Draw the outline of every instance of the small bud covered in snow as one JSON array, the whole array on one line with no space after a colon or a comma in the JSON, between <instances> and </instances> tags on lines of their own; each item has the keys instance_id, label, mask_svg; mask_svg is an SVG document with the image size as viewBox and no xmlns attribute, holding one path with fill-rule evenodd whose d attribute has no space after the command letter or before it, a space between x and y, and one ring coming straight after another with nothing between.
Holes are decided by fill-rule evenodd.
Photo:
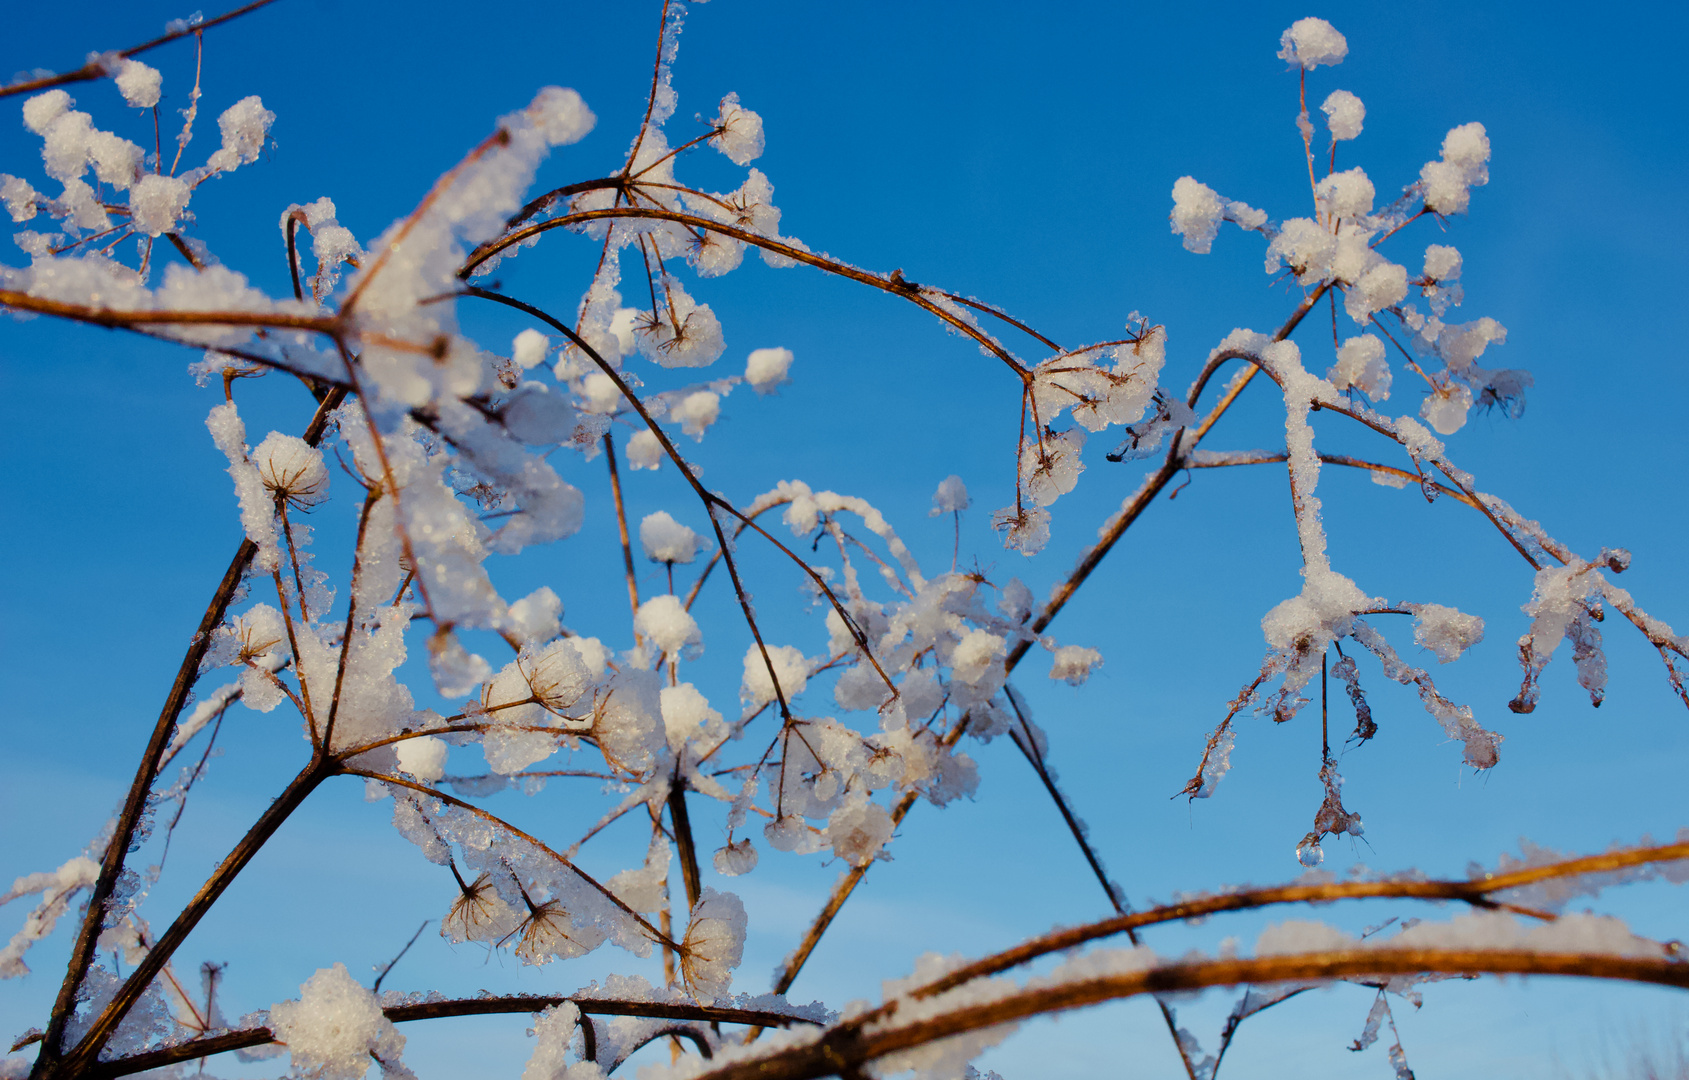
<instances>
[{"instance_id":1,"label":"small bud covered in snow","mask_svg":"<svg viewBox=\"0 0 1689 1080\"><path fill-rule=\"evenodd\" d=\"M562 601L550 587L542 587L534 592L510 605L505 614L504 628L513 635L520 644L539 643L547 641L561 632Z\"/></svg>"},{"instance_id":2,"label":"small bud covered in snow","mask_svg":"<svg viewBox=\"0 0 1689 1080\"><path fill-rule=\"evenodd\" d=\"M1321 65L1336 66L1347 56L1347 43L1343 35L1324 19L1310 17L1298 20L1281 35L1281 49L1277 54L1279 58L1308 70Z\"/></svg>"},{"instance_id":3,"label":"small bud covered in snow","mask_svg":"<svg viewBox=\"0 0 1689 1080\"><path fill-rule=\"evenodd\" d=\"M550 446L569 441L577 423L575 410L566 395L552 391L550 387L537 381L526 381L519 386L499 411L499 417L512 437L529 446Z\"/></svg>"},{"instance_id":4,"label":"small bud covered in snow","mask_svg":"<svg viewBox=\"0 0 1689 1080\"><path fill-rule=\"evenodd\" d=\"M1339 391L1358 390L1374 403L1388 400L1393 373L1385 359L1385 344L1374 335L1366 334L1347 339L1338 351L1336 364L1327 372L1327 377Z\"/></svg>"},{"instance_id":5,"label":"small bud covered in snow","mask_svg":"<svg viewBox=\"0 0 1689 1080\"><path fill-rule=\"evenodd\" d=\"M1050 676L1053 680L1057 679L1064 680L1071 686L1080 686L1087 680L1091 671L1102 663L1103 659L1100 652L1096 649L1073 645L1056 648Z\"/></svg>"},{"instance_id":6,"label":"small bud covered in snow","mask_svg":"<svg viewBox=\"0 0 1689 1080\"><path fill-rule=\"evenodd\" d=\"M128 105L139 108L150 108L158 104L161 96L162 75L159 71L142 62L125 58L113 79Z\"/></svg>"},{"instance_id":7,"label":"small bud covered in snow","mask_svg":"<svg viewBox=\"0 0 1689 1080\"><path fill-rule=\"evenodd\" d=\"M1414 636L1417 643L1433 652L1441 663L1448 663L1457 659L1464 651L1483 640L1484 624L1481 617L1466 615L1451 607L1433 604L1411 605L1415 618Z\"/></svg>"},{"instance_id":8,"label":"small bud covered in snow","mask_svg":"<svg viewBox=\"0 0 1689 1080\"><path fill-rule=\"evenodd\" d=\"M1006 650L1005 638L977 628L969 631L956 645L951 660L953 677L965 683L976 684L995 667L999 667Z\"/></svg>"},{"instance_id":9,"label":"small bud covered in snow","mask_svg":"<svg viewBox=\"0 0 1689 1080\"><path fill-rule=\"evenodd\" d=\"M745 166L762 154L765 146L762 117L757 113L743 108L736 93L729 93L723 99L713 125L720 131L713 140L717 148L735 164Z\"/></svg>"},{"instance_id":10,"label":"small bud covered in snow","mask_svg":"<svg viewBox=\"0 0 1689 1080\"><path fill-rule=\"evenodd\" d=\"M642 603L634 619L634 630L650 641L666 655L676 655L684 648L701 645L701 636L698 625L676 596L664 594Z\"/></svg>"},{"instance_id":11,"label":"small bud covered in snow","mask_svg":"<svg viewBox=\"0 0 1689 1080\"><path fill-rule=\"evenodd\" d=\"M1344 90L1337 90L1328 96L1320 109L1328 117L1328 126L1334 141L1352 140L1361 133L1365 116L1365 105L1356 95Z\"/></svg>"},{"instance_id":12,"label":"small bud covered in snow","mask_svg":"<svg viewBox=\"0 0 1689 1080\"><path fill-rule=\"evenodd\" d=\"M191 196L191 189L181 178L147 173L130 190L131 223L136 232L154 237L173 231Z\"/></svg>"},{"instance_id":13,"label":"small bud covered in snow","mask_svg":"<svg viewBox=\"0 0 1689 1080\"><path fill-rule=\"evenodd\" d=\"M663 461L664 452L660 441L654 433L647 429L637 432L629 439L626 449L627 457L631 468L640 469L657 470Z\"/></svg>"},{"instance_id":14,"label":"small bud covered in snow","mask_svg":"<svg viewBox=\"0 0 1689 1080\"><path fill-rule=\"evenodd\" d=\"M1358 323L1366 323L1374 313L1394 306L1406 298L1407 290L1407 272L1404 266L1382 261L1367 270L1345 293L1344 302L1346 313Z\"/></svg>"},{"instance_id":15,"label":"small bud covered in snow","mask_svg":"<svg viewBox=\"0 0 1689 1080\"><path fill-rule=\"evenodd\" d=\"M754 709L776 700L776 692L760 648L754 641L747 649L743 662L744 672L740 696L747 707ZM800 649L793 646L767 646L767 654L779 680L780 688L788 702L805 689L809 675L808 667Z\"/></svg>"},{"instance_id":16,"label":"small bud covered in snow","mask_svg":"<svg viewBox=\"0 0 1689 1080\"><path fill-rule=\"evenodd\" d=\"M1440 435L1452 435L1463 426L1473 402L1472 390L1463 383L1453 382L1440 387L1434 387L1431 393L1423 400L1419 415Z\"/></svg>"},{"instance_id":17,"label":"small bud covered in snow","mask_svg":"<svg viewBox=\"0 0 1689 1080\"><path fill-rule=\"evenodd\" d=\"M223 146L212 154L207 164L216 172L230 171L241 164L249 164L256 161L268 136L269 129L276 119L276 114L266 109L256 94L240 100L218 117Z\"/></svg>"},{"instance_id":18,"label":"small bud covered in snow","mask_svg":"<svg viewBox=\"0 0 1689 1080\"><path fill-rule=\"evenodd\" d=\"M329 475L320 450L309 445L303 439L273 431L250 455L267 492L284 497L293 507L308 508L324 501L328 498Z\"/></svg>"},{"instance_id":19,"label":"small bud covered in snow","mask_svg":"<svg viewBox=\"0 0 1689 1080\"><path fill-rule=\"evenodd\" d=\"M788 372L794 358L793 353L786 348L764 348L751 351L748 359L745 375L746 382L760 395L767 395L775 392L778 386L788 381Z\"/></svg>"},{"instance_id":20,"label":"small bud covered in snow","mask_svg":"<svg viewBox=\"0 0 1689 1080\"><path fill-rule=\"evenodd\" d=\"M1426 209L1442 214L1464 213L1469 207L1470 187L1485 185L1488 180L1487 164L1490 156L1490 144L1482 123L1472 122L1452 129L1444 139L1441 160L1426 164L1420 171Z\"/></svg>"},{"instance_id":21,"label":"small bud covered in snow","mask_svg":"<svg viewBox=\"0 0 1689 1080\"><path fill-rule=\"evenodd\" d=\"M543 361L549 349L549 340L539 331L529 328L518 334L513 342L512 360L525 370L530 370Z\"/></svg>"},{"instance_id":22,"label":"small bud covered in snow","mask_svg":"<svg viewBox=\"0 0 1689 1080\"><path fill-rule=\"evenodd\" d=\"M1215 191L1186 175L1175 182L1173 190L1174 207L1171 218L1173 232L1180 235L1185 248L1194 253L1205 254L1211 251L1212 243L1224 218L1223 202Z\"/></svg>"},{"instance_id":23,"label":"small bud covered in snow","mask_svg":"<svg viewBox=\"0 0 1689 1080\"><path fill-rule=\"evenodd\" d=\"M929 515L935 517L950 513L958 513L968 508L971 502L966 486L961 477L952 474L939 484L933 498L933 508Z\"/></svg>"},{"instance_id":24,"label":"small bud covered in snow","mask_svg":"<svg viewBox=\"0 0 1689 1080\"><path fill-rule=\"evenodd\" d=\"M443 740L431 735L404 740L396 744L398 768L425 783L430 783L439 779L443 774L449 748Z\"/></svg>"},{"instance_id":25,"label":"small bud covered in snow","mask_svg":"<svg viewBox=\"0 0 1689 1080\"><path fill-rule=\"evenodd\" d=\"M848 800L830 816L826 834L836 856L854 866L865 866L875 858L892 836L894 825L888 812L880 805L864 798Z\"/></svg>"},{"instance_id":26,"label":"small bud covered in snow","mask_svg":"<svg viewBox=\"0 0 1689 1080\"><path fill-rule=\"evenodd\" d=\"M681 421L683 433L701 441L707 429L720 417L720 395L712 391L700 390L688 395L670 409L670 418Z\"/></svg>"},{"instance_id":27,"label":"small bud covered in snow","mask_svg":"<svg viewBox=\"0 0 1689 1080\"><path fill-rule=\"evenodd\" d=\"M1375 187L1362 169L1357 167L1340 173L1334 173L1319 181L1315 190L1316 198L1322 210L1336 218L1353 219L1362 217L1372 212L1375 195Z\"/></svg>"},{"instance_id":28,"label":"small bud covered in snow","mask_svg":"<svg viewBox=\"0 0 1689 1080\"><path fill-rule=\"evenodd\" d=\"M366 1074L373 1056L387 1065L397 1065L406 1039L384 1015L375 994L353 980L343 963L319 970L301 986L301 999L271 1005L270 1022L278 1041L286 1043L296 1072L326 1080L357 1080Z\"/></svg>"},{"instance_id":29,"label":"small bud covered in snow","mask_svg":"<svg viewBox=\"0 0 1689 1080\"><path fill-rule=\"evenodd\" d=\"M639 525L639 537L647 557L655 562L690 564L708 543L691 528L677 521L665 511L658 511L645 517Z\"/></svg>"},{"instance_id":30,"label":"small bud covered in snow","mask_svg":"<svg viewBox=\"0 0 1689 1080\"><path fill-rule=\"evenodd\" d=\"M677 282L670 280L663 286L670 310L661 312L651 324L638 326L638 345L641 352L654 362L667 368L708 366L716 361L726 349L720 322L709 305L697 303Z\"/></svg>"},{"instance_id":31,"label":"small bud covered in snow","mask_svg":"<svg viewBox=\"0 0 1689 1080\"><path fill-rule=\"evenodd\" d=\"M738 876L749 872L754 869L758 861L758 853L750 840L746 838L736 842L728 843L714 853L713 863L717 871L726 876Z\"/></svg>"},{"instance_id":32,"label":"small bud covered in snow","mask_svg":"<svg viewBox=\"0 0 1689 1080\"><path fill-rule=\"evenodd\" d=\"M75 101L63 89L53 89L26 99L22 108L23 121L26 128L35 134L44 136L53 122L68 111Z\"/></svg>"},{"instance_id":33,"label":"small bud covered in snow","mask_svg":"<svg viewBox=\"0 0 1689 1080\"><path fill-rule=\"evenodd\" d=\"M38 194L30 184L24 179L0 173L0 201L3 201L13 221L22 222L34 218L38 212L37 200Z\"/></svg>"},{"instance_id":34,"label":"small bud covered in snow","mask_svg":"<svg viewBox=\"0 0 1689 1080\"><path fill-rule=\"evenodd\" d=\"M1454 281L1460 277L1463 263L1462 257L1456 248L1446 245L1429 245L1426 250L1423 271L1424 278L1440 282Z\"/></svg>"},{"instance_id":35,"label":"small bud covered in snow","mask_svg":"<svg viewBox=\"0 0 1689 1080\"><path fill-rule=\"evenodd\" d=\"M1265 266L1268 273L1275 273L1282 263L1296 274L1298 282L1305 285L1316 284L1331 275L1333 260L1337 253L1337 239L1325 228L1309 218L1293 218L1283 223L1278 234L1268 246Z\"/></svg>"}]
</instances>

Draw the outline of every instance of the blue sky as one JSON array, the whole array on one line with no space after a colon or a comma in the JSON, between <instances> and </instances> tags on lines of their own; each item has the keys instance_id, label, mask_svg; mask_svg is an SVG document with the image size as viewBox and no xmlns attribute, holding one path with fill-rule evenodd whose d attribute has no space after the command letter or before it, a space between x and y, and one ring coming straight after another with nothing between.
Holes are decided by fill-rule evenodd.
<instances>
[{"instance_id":1,"label":"blue sky","mask_svg":"<svg viewBox=\"0 0 1689 1080\"><path fill-rule=\"evenodd\" d=\"M1308 13L1330 18L1349 38L1349 60L1310 76L1312 99L1344 87L1367 103L1366 131L1338 154L1389 192L1413 179L1453 125L1482 120L1495 153L1469 216L1415 224L1388 253L1414 270L1425 243L1454 243L1465 257L1463 320L1490 314L1510 329L1499 365L1529 369L1537 381L1522 420L1479 414L1449 442L1453 460L1581 553L1625 545L1636 559L1622 581L1646 608L1684 628L1684 363L1680 300L1689 282L1685 99L1676 75L1683 12L1544 4L1355 5L1351 13L1270 3L1161 5L831 5L715 0L690 13L676 71L678 135L730 90L764 116L782 230L842 259L997 303L1067 346L1116 336L1134 309L1169 328L1168 386L1182 391L1212 345L1236 326L1272 331L1301 296L1262 273L1260 237L1224 231L1210 256L1189 255L1167 229L1171 183L1187 173L1280 219L1309 212L1292 75L1274 55L1281 29ZM0 878L56 866L85 843L119 799L186 639L240 533L226 475L202 423L219 392L193 384L186 351L40 320L0 325L0 499L0 720L9 752L0 798ZM1209 471L1152 508L1052 629L1063 641L1099 647L1107 663L1081 691L1022 674L1067 790L1132 902L1295 874L1291 851L1319 802L1316 714L1280 728L1251 718L1218 796L1193 805L1169 798L1193 771L1204 736L1261 658L1260 615L1301 587L1283 472L1267 467ZM1485 642L1437 678L1507 738L1500 768L1475 776L1410 694L1370 677L1381 736L1343 759L1346 801L1367 819L1365 844L1328 843L1328 864L1453 875L1528 838L1557 850L1587 852L1689 825L1682 773L1689 721L1647 643L1616 619L1606 624L1612 690L1595 712L1558 655L1536 714L1508 714L1531 572L1471 511L1327 470L1321 486L1336 565L1376 595L1452 604L1488 620ZM277 219L286 205L327 195L365 242L411 208L432 180L543 84L574 86L600 118L588 139L554 154L539 182L556 185L614 170L643 108L656 6L631 3L516 8L285 1L207 36L206 110L257 92L279 116L267 156L197 197L198 237L273 295L288 288ZM937 481L960 473L975 494L961 540L964 562L1047 589L1146 468L1105 463L1095 439L1078 490L1058 503L1052 547L1033 563L1000 549L987 515L1011 499L1017 387L1001 367L905 304L815 273L753 266L692 290L722 315L731 365L757 346L794 350L793 382L775 399L736 394L696 456L710 485L744 499L790 477L870 498L931 566L949 558L950 524L925 515ZM792 993L836 1005L870 995L927 949L978 954L1105 911L1101 896L1022 760L1003 742L977 749L983 779L977 801L915 811ZM449 887L348 783L317 796L240 880L182 956L229 961L229 1010L263 1008L335 960L361 974L446 906ZM1430 987L1423 1010L1397 1009L1405 1047L1419 1076L1575 1074L1634 1023L1685 1024L1685 1006L1664 992L1519 981ZM303 741L279 714L233 716L212 777L189 805L156 901L184 898L303 758ZM1033 1026L983 1062L1006 1076L1174 1076L1178 1066L1151 1007L1136 1002ZM1343 988L1306 995L1246 1024L1221 1075L1388 1076L1381 1047L1351 1055L1371 994ZM583 534L494 571L508 597L551 583L575 626L613 638L625 610L601 462L568 464L564 475L589 495ZM87 51L143 41L181 10L99 3L73 25L45 6L10 13L0 70L74 67ZM756 991L818 905L839 867L765 853L761 869L736 883L756 920L737 988ZM447 990L575 987L623 963L605 953L536 971L426 935L387 985ZM521 1069L521 1017L407 1029L422 1077ZM572 311L596 249L559 235L498 274L513 295ZM31 955L36 975L0 984L0 1034L39 1024L64 950L63 933ZM731 701L744 637L723 592L706 595L706 626L722 627L691 677ZM1282 445L1282 406L1257 386L1207 442L1212 450ZM770 564L755 587L774 632L821 645L792 575ZM1602 899L1644 934L1681 936L1682 894L1647 885ZM306 395L268 379L241 399L253 433L303 426ZM1267 916L1155 934L1165 952L1253 938ZM596 795L558 791L498 808L542 823L595 812ZM686 506L672 469L630 480L631 515ZM38 177L37 139L2 121L0 170ZM165 71L166 110L179 106L191 78L191 49L181 43L148 58ZM1398 459L1329 419L1318 424L1321 449ZM739 170L700 152L681 171L708 188L736 185ZM73 89L100 123L128 122L109 83ZM1231 998L1213 993L1187 1007L1210 1048ZM498 348L526 323L465 310L466 324ZM1329 364L1328 324L1314 318L1299 338L1310 370ZM338 506L319 515L324 560L349 526ZM1321 912L1354 928L1383 919L1377 908ZM1389 411L1416 407L1404 371Z\"/></svg>"}]
</instances>

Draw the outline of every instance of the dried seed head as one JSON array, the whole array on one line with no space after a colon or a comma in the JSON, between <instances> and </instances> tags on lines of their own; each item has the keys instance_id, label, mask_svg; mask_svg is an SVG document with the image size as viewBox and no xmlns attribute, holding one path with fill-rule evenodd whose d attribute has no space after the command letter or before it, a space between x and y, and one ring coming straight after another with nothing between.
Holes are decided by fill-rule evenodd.
<instances>
[{"instance_id":1,"label":"dried seed head","mask_svg":"<svg viewBox=\"0 0 1689 1080\"><path fill-rule=\"evenodd\" d=\"M301 509L309 508L328 499L329 474L320 451L297 437L273 431L252 453L251 457L267 490L286 499L289 505Z\"/></svg>"}]
</instances>

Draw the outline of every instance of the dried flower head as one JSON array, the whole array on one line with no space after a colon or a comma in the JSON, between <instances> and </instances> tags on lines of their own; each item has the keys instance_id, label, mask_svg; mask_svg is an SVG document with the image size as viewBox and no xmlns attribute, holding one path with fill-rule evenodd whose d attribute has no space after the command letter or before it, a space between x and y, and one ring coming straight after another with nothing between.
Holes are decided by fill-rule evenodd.
<instances>
[{"instance_id":1,"label":"dried flower head","mask_svg":"<svg viewBox=\"0 0 1689 1080\"><path fill-rule=\"evenodd\" d=\"M312 507L328 499L329 475L321 451L307 444L303 439L273 431L250 455L265 487L271 494L284 498L290 506L300 509Z\"/></svg>"}]
</instances>

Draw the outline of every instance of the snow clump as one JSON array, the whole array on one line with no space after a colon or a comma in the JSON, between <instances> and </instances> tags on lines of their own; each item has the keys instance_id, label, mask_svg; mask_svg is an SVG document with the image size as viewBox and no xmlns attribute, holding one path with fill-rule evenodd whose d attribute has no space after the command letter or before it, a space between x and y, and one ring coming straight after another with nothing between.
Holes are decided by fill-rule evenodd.
<instances>
[{"instance_id":1,"label":"snow clump","mask_svg":"<svg viewBox=\"0 0 1689 1080\"><path fill-rule=\"evenodd\" d=\"M746 382L760 395L767 395L775 392L778 386L788 381L788 372L794 358L792 351L784 348L764 348L753 350L749 355L745 375Z\"/></svg>"},{"instance_id":2,"label":"snow clump","mask_svg":"<svg viewBox=\"0 0 1689 1080\"><path fill-rule=\"evenodd\" d=\"M639 527L639 537L647 558L655 562L690 564L707 545L707 541L689 527L677 521L665 511L658 511L644 517Z\"/></svg>"},{"instance_id":3,"label":"snow clump","mask_svg":"<svg viewBox=\"0 0 1689 1080\"><path fill-rule=\"evenodd\" d=\"M338 962L331 968L320 969L301 986L301 999L271 1005L270 1022L278 1041L287 1044L296 1071L325 1080L357 1080L365 1075L373 1057L389 1067L397 1065L406 1040L382 1012L376 995L353 980L344 964Z\"/></svg>"},{"instance_id":4,"label":"snow clump","mask_svg":"<svg viewBox=\"0 0 1689 1080\"><path fill-rule=\"evenodd\" d=\"M1347 56L1347 43L1343 35L1324 19L1310 17L1298 20L1280 36L1281 49L1276 55L1287 62L1309 69L1322 65L1336 66Z\"/></svg>"}]
</instances>

